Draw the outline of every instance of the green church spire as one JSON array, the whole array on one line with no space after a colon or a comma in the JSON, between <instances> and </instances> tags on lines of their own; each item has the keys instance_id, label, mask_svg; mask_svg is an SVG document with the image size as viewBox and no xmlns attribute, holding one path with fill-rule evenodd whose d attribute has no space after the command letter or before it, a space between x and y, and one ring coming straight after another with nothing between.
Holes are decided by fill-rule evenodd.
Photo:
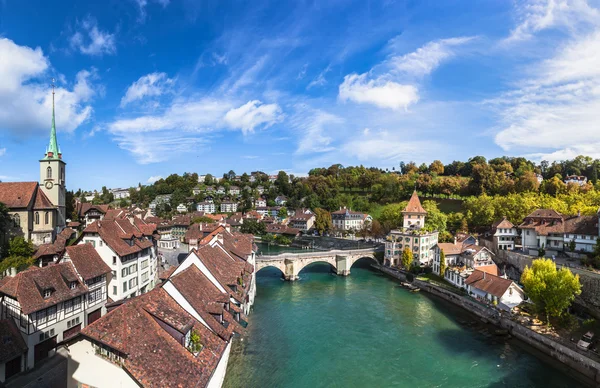
<instances>
[{"instance_id":1,"label":"green church spire","mask_svg":"<svg viewBox=\"0 0 600 388\"><path fill-rule=\"evenodd\" d=\"M46 151L45 159L61 159L62 157L58 144L56 135L55 116L55 101L54 103L55 95L54 84L52 84L52 121L50 137L50 141Z\"/></svg>"}]
</instances>

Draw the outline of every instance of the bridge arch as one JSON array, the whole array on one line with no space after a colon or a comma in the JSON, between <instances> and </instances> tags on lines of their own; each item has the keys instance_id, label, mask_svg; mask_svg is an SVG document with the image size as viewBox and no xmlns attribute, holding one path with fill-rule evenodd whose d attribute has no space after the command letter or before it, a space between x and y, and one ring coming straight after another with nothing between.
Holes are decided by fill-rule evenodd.
<instances>
[{"instance_id":1,"label":"bridge arch","mask_svg":"<svg viewBox=\"0 0 600 388\"><path fill-rule=\"evenodd\" d=\"M373 255L362 255L364 256L354 258L351 262L350 268L352 268L356 263L361 262L368 262L371 264L378 264L378 262Z\"/></svg>"},{"instance_id":2,"label":"bridge arch","mask_svg":"<svg viewBox=\"0 0 600 388\"><path fill-rule=\"evenodd\" d=\"M256 274L258 277L258 274L264 270L275 269L281 274L281 277L285 278L285 274L284 270L281 269L280 266L274 265L275 264L271 264L269 265L265 265L258 268L258 265L256 270Z\"/></svg>"},{"instance_id":3,"label":"bridge arch","mask_svg":"<svg viewBox=\"0 0 600 388\"><path fill-rule=\"evenodd\" d=\"M325 263L330 265L333 269L333 271L337 273L337 265L335 257L317 257L313 258L309 258L296 260L293 267L293 272L294 278L297 278L302 270L308 266L313 264L320 263Z\"/></svg>"}]
</instances>

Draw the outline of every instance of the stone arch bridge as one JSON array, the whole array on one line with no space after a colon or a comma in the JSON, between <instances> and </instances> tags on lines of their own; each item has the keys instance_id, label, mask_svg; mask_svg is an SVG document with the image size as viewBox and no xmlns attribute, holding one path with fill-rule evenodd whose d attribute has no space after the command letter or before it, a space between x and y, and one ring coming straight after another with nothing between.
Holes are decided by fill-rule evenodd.
<instances>
[{"instance_id":1,"label":"stone arch bridge","mask_svg":"<svg viewBox=\"0 0 600 388\"><path fill-rule=\"evenodd\" d=\"M256 257L256 272L267 267L274 267L279 269L283 274L285 279L290 281L297 280L300 272L303 268L313 263L322 262L328 263L334 268L337 275L344 276L350 275L350 270L353 264L358 260L362 258L369 258L376 262L375 254L377 248L365 248L367 249L321 251L297 253L284 253L276 255L262 255Z\"/></svg>"}]
</instances>

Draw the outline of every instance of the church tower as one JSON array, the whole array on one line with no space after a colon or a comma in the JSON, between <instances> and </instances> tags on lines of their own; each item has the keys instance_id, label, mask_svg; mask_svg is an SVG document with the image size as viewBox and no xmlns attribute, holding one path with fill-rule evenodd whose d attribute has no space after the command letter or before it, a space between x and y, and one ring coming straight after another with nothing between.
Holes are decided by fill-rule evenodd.
<instances>
[{"instance_id":1,"label":"church tower","mask_svg":"<svg viewBox=\"0 0 600 388\"><path fill-rule=\"evenodd\" d=\"M56 135L54 97L55 93L54 88L52 84L52 120L50 138L49 144L46 149L45 157L40 160L40 186L52 204L56 206L58 210L56 226L61 229L65 227L66 223L66 164L62 159L62 154L58 144Z\"/></svg>"}]
</instances>

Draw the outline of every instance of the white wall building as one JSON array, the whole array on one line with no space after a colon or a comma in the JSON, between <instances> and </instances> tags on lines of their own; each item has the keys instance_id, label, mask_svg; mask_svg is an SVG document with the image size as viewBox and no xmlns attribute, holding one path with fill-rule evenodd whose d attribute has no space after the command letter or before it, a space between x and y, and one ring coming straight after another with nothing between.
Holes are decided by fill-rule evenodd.
<instances>
[{"instance_id":1,"label":"white wall building","mask_svg":"<svg viewBox=\"0 0 600 388\"><path fill-rule=\"evenodd\" d=\"M112 276L109 283L108 296L115 301L139 295L151 290L158 283L158 261L156 247L157 243L154 239L155 227L135 218L136 226L126 219L105 220L94 223L85 229L79 239L80 244L88 243L92 244L104 262L111 268Z\"/></svg>"},{"instance_id":2,"label":"white wall building","mask_svg":"<svg viewBox=\"0 0 600 388\"><path fill-rule=\"evenodd\" d=\"M214 202L210 201L212 202L204 201L206 202L202 202L198 203L196 207L197 211L204 212L204 213L213 214L216 212L216 208Z\"/></svg>"}]
</instances>

